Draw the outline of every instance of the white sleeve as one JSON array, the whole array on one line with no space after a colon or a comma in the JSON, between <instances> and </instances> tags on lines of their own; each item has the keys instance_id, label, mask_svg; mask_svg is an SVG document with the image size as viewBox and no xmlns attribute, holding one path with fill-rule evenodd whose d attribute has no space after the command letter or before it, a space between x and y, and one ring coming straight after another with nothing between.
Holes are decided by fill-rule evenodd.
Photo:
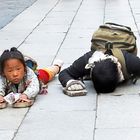
<instances>
[{"instance_id":1,"label":"white sleeve","mask_svg":"<svg viewBox=\"0 0 140 140\"><path fill-rule=\"evenodd\" d=\"M5 96L5 92L6 84L4 81L5 81L5 78L1 76L0 77L0 95Z\"/></svg>"},{"instance_id":2,"label":"white sleeve","mask_svg":"<svg viewBox=\"0 0 140 140\"><path fill-rule=\"evenodd\" d=\"M27 75L26 79L27 77L26 82L28 82L28 85L26 89L23 93L27 95L29 99L32 98L36 97L36 96L39 92L40 87L39 89L40 85L39 87L39 81L36 74L35 75L34 71L27 67Z\"/></svg>"}]
</instances>

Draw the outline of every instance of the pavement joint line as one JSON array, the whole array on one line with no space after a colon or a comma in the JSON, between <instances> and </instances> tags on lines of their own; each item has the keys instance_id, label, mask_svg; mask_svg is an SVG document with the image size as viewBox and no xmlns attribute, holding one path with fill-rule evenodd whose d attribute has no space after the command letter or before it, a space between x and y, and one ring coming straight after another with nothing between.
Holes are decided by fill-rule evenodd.
<instances>
[{"instance_id":1,"label":"pavement joint line","mask_svg":"<svg viewBox=\"0 0 140 140\"><path fill-rule=\"evenodd\" d=\"M134 22L136 26L139 36L140 35L140 31L139 31L138 27L135 16L134 15L134 14L131 4L130 0L128 0L129 8L130 6L132 17L133 15Z\"/></svg>"},{"instance_id":2,"label":"pavement joint line","mask_svg":"<svg viewBox=\"0 0 140 140\"><path fill-rule=\"evenodd\" d=\"M52 62L56 59L56 55L57 56L59 51L61 48L61 47L63 44L68 34L73 23L76 16L77 15L80 8L84 0L81 0L81 1L78 8L77 9L73 18L67 31L59 47L58 48L58 49L55 56L54 57L53 61Z\"/></svg>"},{"instance_id":3,"label":"pavement joint line","mask_svg":"<svg viewBox=\"0 0 140 140\"><path fill-rule=\"evenodd\" d=\"M119 129L117 130L124 129L131 129L140 128L140 127L122 127L110 128L112 127L108 128L104 127L106 128L96 128L96 130L102 130L100 129L104 130L102 129L109 130L113 130L111 129L116 130Z\"/></svg>"},{"instance_id":4,"label":"pavement joint line","mask_svg":"<svg viewBox=\"0 0 140 140\"><path fill-rule=\"evenodd\" d=\"M13 140L14 140L20 128L20 127L22 124L24 120L29 112L29 109L30 111L31 107L29 107L23 118L21 122L14 133L13 138L10 139Z\"/></svg>"},{"instance_id":5,"label":"pavement joint line","mask_svg":"<svg viewBox=\"0 0 140 140\"><path fill-rule=\"evenodd\" d=\"M49 8L51 9L46 13L44 17L32 30L25 38L17 47L17 48L21 48L20 47L26 40L34 31L46 18L51 11L58 5L61 0L59 0L51 7L53 8Z\"/></svg>"},{"instance_id":6,"label":"pavement joint line","mask_svg":"<svg viewBox=\"0 0 140 140\"><path fill-rule=\"evenodd\" d=\"M96 94L96 103L95 116L94 124L93 131L93 140L95 139L95 135L96 133L95 130L96 132L96 127L97 117L98 105L98 96L100 95Z\"/></svg>"},{"instance_id":7,"label":"pavement joint line","mask_svg":"<svg viewBox=\"0 0 140 140\"><path fill-rule=\"evenodd\" d=\"M104 8L104 12L103 15L104 13L103 18L103 24L105 21L105 19L106 7L107 0L105 0Z\"/></svg>"}]
</instances>

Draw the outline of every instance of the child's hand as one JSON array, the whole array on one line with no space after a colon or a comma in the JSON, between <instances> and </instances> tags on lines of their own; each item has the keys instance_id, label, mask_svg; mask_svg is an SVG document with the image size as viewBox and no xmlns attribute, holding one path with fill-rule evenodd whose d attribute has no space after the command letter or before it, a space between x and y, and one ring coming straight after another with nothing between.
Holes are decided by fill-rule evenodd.
<instances>
[{"instance_id":1,"label":"child's hand","mask_svg":"<svg viewBox=\"0 0 140 140\"><path fill-rule=\"evenodd\" d=\"M28 99L28 96L25 94L21 94L20 96L20 100L24 100Z\"/></svg>"},{"instance_id":2,"label":"child's hand","mask_svg":"<svg viewBox=\"0 0 140 140\"><path fill-rule=\"evenodd\" d=\"M31 102L31 101L26 94L21 94L19 100L16 102Z\"/></svg>"},{"instance_id":3,"label":"child's hand","mask_svg":"<svg viewBox=\"0 0 140 140\"><path fill-rule=\"evenodd\" d=\"M0 103L4 102L4 98L1 94L0 97Z\"/></svg>"},{"instance_id":4,"label":"child's hand","mask_svg":"<svg viewBox=\"0 0 140 140\"><path fill-rule=\"evenodd\" d=\"M29 103L33 100L30 100L26 94L21 94L20 98L19 98L18 102L27 102Z\"/></svg>"},{"instance_id":5,"label":"child's hand","mask_svg":"<svg viewBox=\"0 0 140 140\"><path fill-rule=\"evenodd\" d=\"M21 94L19 100L16 102L23 102L27 100L28 100L28 98L26 94Z\"/></svg>"}]
</instances>

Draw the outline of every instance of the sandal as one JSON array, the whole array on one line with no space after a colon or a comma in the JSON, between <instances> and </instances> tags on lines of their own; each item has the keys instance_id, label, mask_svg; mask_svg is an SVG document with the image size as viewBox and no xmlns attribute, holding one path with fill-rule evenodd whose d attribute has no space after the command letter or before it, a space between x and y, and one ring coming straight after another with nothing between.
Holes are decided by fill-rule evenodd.
<instances>
[{"instance_id":1,"label":"sandal","mask_svg":"<svg viewBox=\"0 0 140 140\"><path fill-rule=\"evenodd\" d=\"M1 102L0 105L0 109L3 109L7 107L7 102Z\"/></svg>"},{"instance_id":2,"label":"sandal","mask_svg":"<svg viewBox=\"0 0 140 140\"><path fill-rule=\"evenodd\" d=\"M72 82L68 84L64 89L63 87L63 93L67 95L72 97L77 96L85 96L87 93L87 89L86 91L85 86L82 82L76 81L72 81ZM83 88L84 89L78 90L68 90L69 87L74 84L78 84L77 83L81 85Z\"/></svg>"},{"instance_id":3,"label":"sandal","mask_svg":"<svg viewBox=\"0 0 140 140\"><path fill-rule=\"evenodd\" d=\"M24 99L20 102L17 102L12 105L13 108L24 108L32 106L34 102L34 100Z\"/></svg>"}]
</instances>

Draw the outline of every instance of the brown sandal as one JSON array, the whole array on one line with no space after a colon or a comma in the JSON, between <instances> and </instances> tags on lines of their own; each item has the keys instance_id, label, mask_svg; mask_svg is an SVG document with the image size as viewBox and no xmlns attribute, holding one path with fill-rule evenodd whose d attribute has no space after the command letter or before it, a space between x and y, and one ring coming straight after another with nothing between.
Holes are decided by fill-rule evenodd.
<instances>
[{"instance_id":1,"label":"brown sandal","mask_svg":"<svg viewBox=\"0 0 140 140\"><path fill-rule=\"evenodd\" d=\"M20 102L17 102L12 105L13 108L24 108L32 106L34 102L34 100L25 99Z\"/></svg>"}]
</instances>

